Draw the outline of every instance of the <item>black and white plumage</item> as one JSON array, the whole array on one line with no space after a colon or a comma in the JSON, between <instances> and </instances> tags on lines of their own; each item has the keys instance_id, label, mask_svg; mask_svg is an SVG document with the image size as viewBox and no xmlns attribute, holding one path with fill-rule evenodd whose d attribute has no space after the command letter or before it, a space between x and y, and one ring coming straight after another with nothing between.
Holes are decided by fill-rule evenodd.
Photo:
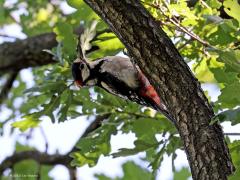
<instances>
[{"instance_id":1,"label":"black and white plumage","mask_svg":"<svg viewBox=\"0 0 240 180\"><path fill-rule=\"evenodd\" d=\"M161 104L160 98L153 87L145 76L138 67L135 67L132 63L129 58L126 58L118 56L108 56L106 57L89 62L80 58L77 58L74 62L72 66L72 74L76 85L80 87L85 86L97 86L102 88L110 93L118 96L122 98L128 99L142 105L149 106L162 113L169 119L174 122L174 120L171 115L167 111L162 103Z\"/></svg>"}]
</instances>

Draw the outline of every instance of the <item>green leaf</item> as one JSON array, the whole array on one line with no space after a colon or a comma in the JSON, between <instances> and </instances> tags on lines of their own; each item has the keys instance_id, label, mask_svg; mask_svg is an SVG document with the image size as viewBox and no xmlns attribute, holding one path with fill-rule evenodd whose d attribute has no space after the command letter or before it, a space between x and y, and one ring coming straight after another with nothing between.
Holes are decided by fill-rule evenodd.
<instances>
[{"instance_id":1,"label":"green leaf","mask_svg":"<svg viewBox=\"0 0 240 180\"><path fill-rule=\"evenodd\" d=\"M122 178L114 177L116 178L111 178L105 175L101 174L95 174L94 176L99 180L150 180L154 178L150 172L146 169L145 169L131 161L124 163L122 167L123 167L123 172L124 174Z\"/></svg>"},{"instance_id":2,"label":"green leaf","mask_svg":"<svg viewBox=\"0 0 240 180\"><path fill-rule=\"evenodd\" d=\"M222 5L218 0L210 0L206 3L210 3L209 4L211 8L219 9Z\"/></svg>"},{"instance_id":3,"label":"green leaf","mask_svg":"<svg viewBox=\"0 0 240 180\"><path fill-rule=\"evenodd\" d=\"M220 102L222 106L222 108L232 108L240 104L240 82L235 82L229 85L227 85L221 90L221 94L218 98L218 102Z\"/></svg>"},{"instance_id":4,"label":"green leaf","mask_svg":"<svg viewBox=\"0 0 240 180\"><path fill-rule=\"evenodd\" d=\"M5 18L5 9L3 5L4 5L4 1L0 1L0 25L4 24L6 16Z\"/></svg>"},{"instance_id":5,"label":"green leaf","mask_svg":"<svg viewBox=\"0 0 240 180\"><path fill-rule=\"evenodd\" d=\"M61 81L57 81L59 82L43 82L45 83L37 86L35 86L33 87L25 90L24 93L40 92L44 92L45 93L50 91L53 92L59 92L66 88L66 86L65 82Z\"/></svg>"},{"instance_id":6,"label":"green leaf","mask_svg":"<svg viewBox=\"0 0 240 180\"><path fill-rule=\"evenodd\" d=\"M228 110L227 110L218 114L217 117L219 118L220 122L226 121L230 121L231 123L231 125L235 125L239 123L240 123L240 108L236 108L238 109Z\"/></svg>"},{"instance_id":7,"label":"green leaf","mask_svg":"<svg viewBox=\"0 0 240 180\"><path fill-rule=\"evenodd\" d=\"M55 122L55 118L53 113L55 109L57 109L59 107L60 101L60 96L53 95L49 103L47 104L42 105L43 109L44 108L43 110L39 112L39 114L44 115L46 115L50 117L53 123Z\"/></svg>"},{"instance_id":8,"label":"green leaf","mask_svg":"<svg viewBox=\"0 0 240 180\"><path fill-rule=\"evenodd\" d=\"M234 174L229 177L229 180L238 180L240 176L240 155L239 157L240 149L240 141L238 140L237 140L233 141L233 142L229 144L229 147L232 159L233 159L233 164L235 165L236 171L235 170Z\"/></svg>"},{"instance_id":9,"label":"green leaf","mask_svg":"<svg viewBox=\"0 0 240 180\"><path fill-rule=\"evenodd\" d=\"M88 136L80 139L76 146L76 147L80 150L71 154L71 155L74 159L71 163L71 165L76 166L82 166L86 164L91 167L96 165L100 156L103 155L107 155L109 154L111 150L110 139L111 135L116 133L116 127L112 125L108 125L106 124L99 128Z\"/></svg>"},{"instance_id":10,"label":"green leaf","mask_svg":"<svg viewBox=\"0 0 240 180\"><path fill-rule=\"evenodd\" d=\"M86 164L88 164L89 167L91 167L95 166L98 160L98 156L97 158L92 152L91 155L85 156L84 154L76 152L73 153L72 152L70 156L75 159L71 162L72 167L73 166L76 166L81 167L85 165Z\"/></svg>"},{"instance_id":11,"label":"green leaf","mask_svg":"<svg viewBox=\"0 0 240 180\"><path fill-rule=\"evenodd\" d=\"M207 65L207 61L208 60L204 59L202 61L195 64L194 65L194 69L193 67L196 76L200 82L212 82L214 80L212 72L210 71Z\"/></svg>"},{"instance_id":12,"label":"green leaf","mask_svg":"<svg viewBox=\"0 0 240 180\"><path fill-rule=\"evenodd\" d=\"M35 150L35 148L27 145L24 145L18 142L17 141L15 145L15 149L17 152L26 151Z\"/></svg>"},{"instance_id":13,"label":"green leaf","mask_svg":"<svg viewBox=\"0 0 240 180\"><path fill-rule=\"evenodd\" d=\"M189 178L190 176L191 178L191 173L190 173L188 168L183 168L179 171L174 172L174 180L185 180Z\"/></svg>"},{"instance_id":14,"label":"green leaf","mask_svg":"<svg viewBox=\"0 0 240 180\"><path fill-rule=\"evenodd\" d=\"M240 152L240 140L236 140L232 142L232 144L231 142L229 146L230 152L238 152L236 153Z\"/></svg>"},{"instance_id":15,"label":"green leaf","mask_svg":"<svg viewBox=\"0 0 240 180\"><path fill-rule=\"evenodd\" d=\"M169 156L173 153L177 151L176 150L182 147L183 147L182 142L180 138L181 137L173 136L170 138L170 141L167 145L165 151L166 149L166 151Z\"/></svg>"},{"instance_id":16,"label":"green leaf","mask_svg":"<svg viewBox=\"0 0 240 180\"><path fill-rule=\"evenodd\" d=\"M240 73L240 50L236 50L220 51L218 49L217 54L218 52L219 56L218 60L225 63L226 71L229 72L233 72Z\"/></svg>"},{"instance_id":17,"label":"green leaf","mask_svg":"<svg viewBox=\"0 0 240 180\"><path fill-rule=\"evenodd\" d=\"M146 142L154 144L157 143L155 136L157 134L163 133L164 131L163 126L164 128L164 124L162 127L162 123L164 123L164 120L159 120L147 118L141 118L133 122L133 128L132 130L136 135L138 139L143 140Z\"/></svg>"},{"instance_id":18,"label":"green leaf","mask_svg":"<svg viewBox=\"0 0 240 180\"><path fill-rule=\"evenodd\" d=\"M60 114L59 121L60 122L62 122L67 119L67 115L68 111L73 99L73 93L72 91L68 89L69 90L64 91L61 96L61 103L62 107L59 112L58 114Z\"/></svg>"},{"instance_id":19,"label":"green leaf","mask_svg":"<svg viewBox=\"0 0 240 180\"><path fill-rule=\"evenodd\" d=\"M124 46L118 38L112 33L104 33L97 37L97 40L92 42L92 45L98 46L99 48L100 49L89 54L89 57L94 59L97 58L105 56L114 55L115 55L119 52L124 48Z\"/></svg>"},{"instance_id":20,"label":"green leaf","mask_svg":"<svg viewBox=\"0 0 240 180\"><path fill-rule=\"evenodd\" d=\"M118 157L120 157L134 155L152 148L156 148L159 144L159 143L154 144L150 144L141 140L137 140L134 142L135 148L131 149L124 148L120 149L119 150L118 152L110 154L115 158Z\"/></svg>"},{"instance_id":21,"label":"green leaf","mask_svg":"<svg viewBox=\"0 0 240 180\"><path fill-rule=\"evenodd\" d=\"M15 178L18 179L26 179L24 178L31 179L38 179L38 176L42 177L40 178L45 180L49 180L51 179L48 175L48 174L52 169L53 167L51 166L39 165L36 161L32 160L25 160L15 164L14 167L14 174L12 175L19 175L20 177ZM39 170L39 166L41 166L40 168Z\"/></svg>"},{"instance_id":22,"label":"green leaf","mask_svg":"<svg viewBox=\"0 0 240 180\"><path fill-rule=\"evenodd\" d=\"M211 68L209 69L213 72L214 76L218 83L231 84L235 82L236 81L238 81L238 77L237 76L238 74L234 72L227 72L226 73L225 68Z\"/></svg>"},{"instance_id":23,"label":"green leaf","mask_svg":"<svg viewBox=\"0 0 240 180\"><path fill-rule=\"evenodd\" d=\"M240 6L237 0L225 0L223 3L224 7L224 11L230 16L231 16L237 20L238 20L238 21L240 25L240 14L239 12Z\"/></svg>"},{"instance_id":24,"label":"green leaf","mask_svg":"<svg viewBox=\"0 0 240 180\"><path fill-rule=\"evenodd\" d=\"M94 176L99 180L116 180L119 178L114 178L114 179L106 176L103 174L95 174Z\"/></svg>"},{"instance_id":25,"label":"green leaf","mask_svg":"<svg viewBox=\"0 0 240 180\"><path fill-rule=\"evenodd\" d=\"M161 164L163 160L163 156L165 152L165 148L164 150L165 147L163 146L158 153L154 153L153 157L151 158L153 159L151 163L150 164L151 167L153 171L153 174L157 174L156 173Z\"/></svg>"},{"instance_id":26,"label":"green leaf","mask_svg":"<svg viewBox=\"0 0 240 180\"><path fill-rule=\"evenodd\" d=\"M236 34L237 30L237 24L236 26L233 20L224 20L216 26L211 29L213 30L210 30L210 33L208 37L207 37L210 44L220 46L220 45L225 46L236 41L237 42Z\"/></svg>"},{"instance_id":27,"label":"green leaf","mask_svg":"<svg viewBox=\"0 0 240 180\"><path fill-rule=\"evenodd\" d=\"M12 126L16 128L18 128L22 131L26 131L27 129L37 127L40 122L39 120L34 117L34 115L30 115L28 116L24 116L24 119L23 120L12 123Z\"/></svg>"},{"instance_id":28,"label":"green leaf","mask_svg":"<svg viewBox=\"0 0 240 180\"><path fill-rule=\"evenodd\" d=\"M24 175L29 176L27 175L32 176L30 175L34 176L31 178L37 178L38 175L37 174L38 163L36 161L32 160L25 160L23 161L22 161L14 165L14 174ZM20 179L22 178L24 177L20 177Z\"/></svg>"},{"instance_id":29,"label":"green leaf","mask_svg":"<svg viewBox=\"0 0 240 180\"><path fill-rule=\"evenodd\" d=\"M67 57L74 58L72 57L76 54L76 50L77 42L75 38L73 33L73 29L71 25L65 22L58 22L53 30L56 34L57 36L57 40L58 42L62 42L64 54L65 52L67 55Z\"/></svg>"},{"instance_id":30,"label":"green leaf","mask_svg":"<svg viewBox=\"0 0 240 180\"><path fill-rule=\"evenodd\" d=\"M148 170L144 169L137 165L133 162L128 162L124 164L123 167L124 176L123 176L122 180L150 180L152 179L152 175Z\"/></svg>"}]
</instances>

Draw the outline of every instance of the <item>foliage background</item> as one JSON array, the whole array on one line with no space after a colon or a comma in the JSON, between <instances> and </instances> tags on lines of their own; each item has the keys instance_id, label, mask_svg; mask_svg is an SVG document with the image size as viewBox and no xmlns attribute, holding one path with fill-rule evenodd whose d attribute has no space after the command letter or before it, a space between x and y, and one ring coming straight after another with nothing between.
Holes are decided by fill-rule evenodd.
<instances>
[{"instance_id":1,"label":"foliage background","mask_svg":"<svg viewBox=\"0 0 240 180\"><path fill-rule=\"evenodd\" d=\"M177 131L163 116L148 109L110 95L98 88L94 88L77 90L72 84L70 65L76 57L76 49L77 39L73 32L80 32L84 29L82 36L86 41L85 47L89 60L109 55L115 55L122 52L124 47L118 39L101 19L81 0L70 0L66 1L56 0L49 1L45 0L31 1L26 2L21 0L1 0L0 13L1 39L3 43L7 41L17 41L17 38L7 36L6 28L20 27L24 37L30 37L49 32L55 32L58 43L56 47L44 51L53 55L56 63L29 69L19 73L7 97L1 100L1 112L0 131L2 136L15 136L14 149L18 152L37 148L32 146L31 139L35 131L41 131L40 136L44 136L43 128L45 121L56 123L68 123L79 116L77 123L81 124L84 120L90 123L95 117L108 115L108 121L104 121L100 127L86 137L80 139L80 132L76 137L77 141L76 146L78 150L70 154L74 159L70 164L78 167L86 165L91 167L95 166L101 156L121 157L132 156L141 152L141 160L137 160L140 166L128 161L122 166L124 174L120 179L149 179L156 176L164 158L168 155L172 160L172 168L175 179L186 179L189 175L188 169L183 168L179 173L174 169L174 161L177 157L177 153L182 147ZM217 120L224 124L229 123L233 126L237 126L240 122L240 83L239 79L240 65L240 17L239 12L240 6L237 0L227 0L223 2L217 0L193 1L177 0L168 2L157 0L144 0L143 4L158 21L175 45L205 89L208 97L214 108ZM240 150L240 141L235 138L231 141L226 135L235 165L237 169L236 174L230 178L235 180L240 174L240 160L238 155ZM38 163L31 161L24 161L13 166L14 174L35 173L39 171ZM132 137L134 142L128 147L119 142L116 143L119 149L112 150L111 140L117 133ZM48 173L54 166L41 166L40 170L41 178L48 178ZM1 89L7 83L9 74L0 72ZM49 148L50 144L47 139L46 142L36 142L36 144L48 144L39 150L54 154ZM211 97L207 89L215 88L214 93L218 93L218 98ZM71 13L66 11L66 3L74 9ZM110 179L106 176L98 174L96 179ZM8 178L12 170L5 172L4 176ZM71 130L78 131L73 126ZM3 142L0 146L5 146Z\"/></svg>"}]
</instances>

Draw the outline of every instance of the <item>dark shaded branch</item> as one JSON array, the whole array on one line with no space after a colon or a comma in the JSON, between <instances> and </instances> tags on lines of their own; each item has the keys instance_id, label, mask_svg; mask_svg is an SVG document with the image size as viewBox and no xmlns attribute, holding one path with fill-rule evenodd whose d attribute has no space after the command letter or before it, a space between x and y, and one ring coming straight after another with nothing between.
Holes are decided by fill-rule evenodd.
<instances>
[{"instance_id":1,"label":"dark shaded branch","mask_svg":"<svg viewBox=\"0 0 240 180\"><path fill-rule=\"evenodd\" d=\"M77 180L77 169L72 167L68 167L69 174L70 178L70 180Z\"/></svg>"},{"instance_id":2,"label":"dark shaded branch","mask_svg":"<svg viewBox=\"0 0 240 180\"><path fill-rule=\"evenodd\" d=\"M240 136L240 133L224 133L224 135L231 136Z\"/></svg>"},{"instance_id":3,"label":"dark shaded branch","mask_svg":"<svg viewBox=\"0 0 240 180\"><path fill-rule=\"evenodd\" d=\"M185 62L169 38L159 26L159 24L142 5L139 1L131 0L124 0L120 1L110 0L84 0L110 27L115 33L126 47L130 56L133 60L141 69L148 78L151 83L157 91L166 107L176 120L176 126L182 139L191 169L193 179L201 180L205 180L209 179L214 180L226 180L228 176L234 171L234 167L224 137L221 126L217 124L210 125L211 118L214 117L214 112L202 90L200 84L194 76Z\"/></svg>"},{"instance_id":4,"label":"dark shaded branch","mask_svg":"<svg viewBox=\"0 0 240 180\"><path fill-rule=\"evenodd\" d=\"M12 87L13 83L16 78L18 74L18 71L13 71L15 72L10 72L9 76L6 81L6 82L3 86L0 93L0 104L2 104L2 102L6 99L9 92Z\"/></svg>"},{"instance_id":5,"label":"dark shaded branch","mask_svg":"<svg viewBox=\"0 0 240 180\"><path fill-rule=\"evenodd\" d=\"M14 166L14 164L25 160L30 159L34 160L40 164L51 165L61 164L62 165L69 166L70 162L72 159L67 155L61 155L53 154L55 155L50 155L46 153L42 153L36 150L31 150L33 151L29 151L17 152L12 155L13 156L8 157L1 163L0 168L0 175L7 169Z\"/></svg>"},{"instance_id":6,"label":"dark shaded branch","mask_svg":"<svg viewBox=\"0 0 240 180\"><path fill-rule=\"evenodd\" d=\"M24 68L31 67L40 66L56 62L52 59L52 55L49 54L43 51L43 49L51 49L57 45L56 37L54 33L47 33L37 36L28 38L24 40L18 40L14 42L10 42L1 44L0 47L0 73L16 70L14 71L19 70Z\"/></svg>"},{"instance_id":7,"label":"dark shaded branch","mask_svg":"<svg viewBox=\"0 0 240 180\"><path fill-rule=\"evenodd\" d=\"M57 46L56 35L53 33L45 33L47 34L43 34L36 36L27 38L27 39L22 40L18 40L14 42L6 42L2 44L0 44L0 70L1 74L11 71L22 70L20 69L31 67L41 66L54 63L58 62L54 60L52 55L48 53L43 51L45 49L50 49L50 50L56 46ZM83 25L78 27L74 29L74 34L79 35L84 32ZM98 31L96 35L93 40L99 35L103 33L107 33L112 32L108 29L104 29L106 30ZM90 53L94 51L100 49L98 48L100 47L94 46L89 50L88 49L87 53Z\"/></svg>"}]
</instances>

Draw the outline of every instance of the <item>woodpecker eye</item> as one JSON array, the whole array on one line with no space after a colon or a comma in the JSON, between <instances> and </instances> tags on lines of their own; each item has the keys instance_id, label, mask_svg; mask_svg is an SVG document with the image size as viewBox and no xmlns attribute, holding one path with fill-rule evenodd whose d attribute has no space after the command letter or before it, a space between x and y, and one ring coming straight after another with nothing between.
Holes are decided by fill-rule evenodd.
<instances>
[{"instance_id":1,"label":"woodpecker eye","mask_svg":"<svg viewBox=\"0 0 240 180\"><path fill-rule=\"evenodd\" d=\"M79 68L80 68L81 71L84 67L84 64L82 64L84 63L80 64Z\"/></svg>"}]
</instances>

